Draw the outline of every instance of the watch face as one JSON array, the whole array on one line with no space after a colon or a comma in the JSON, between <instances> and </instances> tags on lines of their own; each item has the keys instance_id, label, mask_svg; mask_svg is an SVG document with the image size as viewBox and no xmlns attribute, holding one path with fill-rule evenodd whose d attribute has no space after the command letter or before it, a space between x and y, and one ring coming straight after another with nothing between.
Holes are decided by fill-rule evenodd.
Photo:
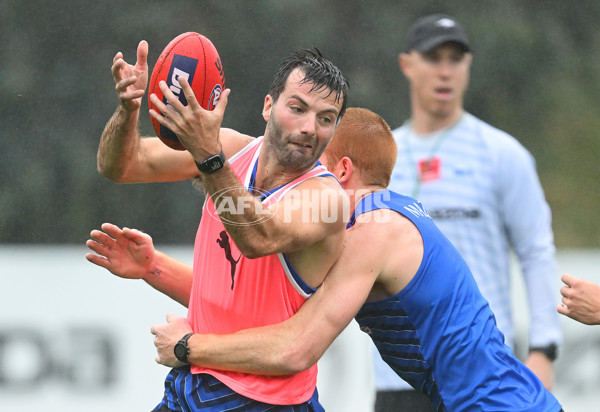
<instances>
[{"instance_id":1,"label":"watch face","mask_svg":"<svg viewBox=\"0 0 600 412\"><path fill-rule=\"evenodd\" d=\"M204 173L211 173L221 169L224 165L226 159L222 151L220 154L212 156L205 160L200 163L196 162L196 164L199 170Z\"/></svg>"},{"instance_id":2,"label":"watch face","mask_svg":"<svg viewBox=\"0 0 600 412\"><path fill-rule=\"evenodd\" d=\"M178 342L175 346L174 348L174 352L177 359L183 362L185 361L186 355L186 349L184 345Z\"/></svg>"},{"instance_id":3,"label":"watch face","mask_svg":"<svg viewBox=\"0 0 600 412\"><path fill-rule=\"evenodd\" d=\"M189 338L194 334L192 333L188 333L175 344L174 349L174 354L176 358L180 361L184 363L188 363L189 349L187 343Z\"/></svg>"},{"instance_id":4,"label":"watch face","mask_svg":"<svg viewBox=\"0 0 600 412\"><path fill-rule=\"evenodd\" d=\"M210 158L207 163L208 169L212 172L217 170L223 167L223 163L222 159L218 156L213 156L215 157Z\"/></svg>"}]
</instances>

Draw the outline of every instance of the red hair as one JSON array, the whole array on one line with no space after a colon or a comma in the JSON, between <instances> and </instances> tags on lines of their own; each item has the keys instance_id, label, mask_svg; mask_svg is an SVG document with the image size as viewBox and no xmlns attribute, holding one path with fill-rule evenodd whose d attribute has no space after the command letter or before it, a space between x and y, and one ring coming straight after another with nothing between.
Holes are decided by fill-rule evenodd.
<instances>
[{"instance_id":1,"label":"red hair","mask_svg":"<svg viewBox=\"0 0 600 412\"><path fill-rule=\"evenodd\" d=\"M360 172L363 182L368 185L379 185L384 187L388 186L397 156L397 147L390 128L383 118L370 110L362 108L348 108L324 152L329 164L335 164L344 157L350 158L355 166Z\"/></svg>"}]
</instances>

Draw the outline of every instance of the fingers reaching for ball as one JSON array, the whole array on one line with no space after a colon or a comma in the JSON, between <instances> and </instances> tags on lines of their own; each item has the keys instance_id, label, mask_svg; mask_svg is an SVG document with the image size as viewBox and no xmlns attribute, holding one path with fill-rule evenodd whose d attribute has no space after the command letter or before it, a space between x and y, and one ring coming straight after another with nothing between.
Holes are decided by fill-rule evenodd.
<instances>
[{"instance_id":1,"label":"fingers reaching for ball","mask_svg":"<svg viewBox=\"0 0 600 412\"><path fill-rule=\"evenodd\" d=\"M201 34L193 32L186 32L173 39L160 54L152 72L149 87L149 104L151 121L157 136L168 146L177 150L187 150L180 141L179 133L183 130L175 130L176 125L168 121L173 119L173 114L164 109L168 106L174 106L181 116L183 112L176 102L184 106L191 104L192 112L196 112L199 107L208 110L214 109L224 88L225 78L222 64L218 52L210 40ZM184 91L181 83L186 83L190 86L188 91ZM161 86L162 82L166 83L166 90ZM157 103L164 103L163 107ZM157 99L153 98L153 93Z\"/></svg>"}]
</instances>

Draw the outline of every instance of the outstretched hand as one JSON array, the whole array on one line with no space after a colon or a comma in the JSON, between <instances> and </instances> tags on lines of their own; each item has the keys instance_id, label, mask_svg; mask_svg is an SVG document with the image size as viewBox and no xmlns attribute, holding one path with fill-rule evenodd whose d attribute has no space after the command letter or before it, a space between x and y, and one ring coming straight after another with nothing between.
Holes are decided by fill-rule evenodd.
<instances>
[{"instance_id":1,"label":"outstretched hand","mask_svg":"<svg viewBox=\"0 0 600 412\"><path fill-rule=\"evenodd\" d=\"M562 297L562 304L557 305L557 311L562 314L587 325L600 325L600 285L593 282L578 278L568 274L564 274L560 279L566 284L560 290Z\"/></svg>"},{"instance_id":2,"label":"outstretched hand","mask_svg":"<svg viewBox=\"0 0 600 412\"><path fill-rule=\"evenodd\" d=\"M118 52L113 59L113 64L111 68L115 83L115 88L119 98L120 104L129 111L133 111L139 109L142 103L142 99L148 84L148 66L147 62L148 50L148 43L142 40L139 44L137 50L137 60L135 65L131 65L126 63L121 52Z\"/></svg>"},{"instance_id":3,"label":"outstretched hand","mask_svg":"<svg viewBox=\"0 0 600 412\"><path fill-rule=\"evenodd\" d=\"M151 117L175 133L182 144L194 157L198 161L202 161L212 155L218 154L221 150L221 144L219 140L219 134L228 100L230 88L223 91L215 108L211 111L205 109L199 104L191 87L186 79L181 76L177 78L189 105L184 106L168 87L165 81L159 83L160 89L169 104L163 103L154 93L150 97L151 101L158 111L151 109L150 113Z\"/></svg>"},{"instance_id":4,"label":"outstretched hand","mask_svg":"<svg viewBox=\"0 0 600 412\"><path fill-rule=\"evenodd\" d=\"M101 227L102 230L93 230L90 235L92 237L86 242L86 246L95 253L86 253L86 259L90 262L106 269L117 276L130 279L142 279L145 275L151 271L152 266L155 256L155 251L152 240L150 236L136 229L121 228L109 223L104 223Z\"/></svg>"},{"instance_id":5,"label":"outstretched hand","mask_svg":"<svg viewBox=\"0 0 600 412\"><path fill-rule=\"evenodd\" d=\"M174 345L185 335L193 331L186 318L179 317L171 313L166 315L167 324L157 325L153 325L151 328L151 333L155 335L154 344L157 349L157 353L156 362L169 367L176 367L184 365L174 355Z\"/></svg>"}]
</instances>

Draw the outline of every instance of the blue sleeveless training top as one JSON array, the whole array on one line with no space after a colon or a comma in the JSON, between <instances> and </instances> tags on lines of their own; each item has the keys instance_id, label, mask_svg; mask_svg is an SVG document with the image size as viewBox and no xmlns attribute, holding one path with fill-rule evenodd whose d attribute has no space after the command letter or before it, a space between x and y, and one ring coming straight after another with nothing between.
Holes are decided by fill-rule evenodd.
<instances>
[{"instance_id":1,"label":"blue sleeveless training top","mask_svg":"<svg viewBox=\"0 0 600 412\"><path fill-rule=\"evenodd\" d=\"M467 265L455 248L439 230L421 204L414 199L384 189L367 196L358 204L348 226L353 226L358 215L377 209L391 209L409 219L419 230L423 240L424 251L422 262L415 276L403 290L390 298L365 304L355 317L361 328L371 337L383 358L396 373L415 388L428 396L438 411L551 411L558 412L561 408L560 404L527 367L514 357L511 349L506 345L487 301L483 298Z\"/></svg>"}]
</instances>

